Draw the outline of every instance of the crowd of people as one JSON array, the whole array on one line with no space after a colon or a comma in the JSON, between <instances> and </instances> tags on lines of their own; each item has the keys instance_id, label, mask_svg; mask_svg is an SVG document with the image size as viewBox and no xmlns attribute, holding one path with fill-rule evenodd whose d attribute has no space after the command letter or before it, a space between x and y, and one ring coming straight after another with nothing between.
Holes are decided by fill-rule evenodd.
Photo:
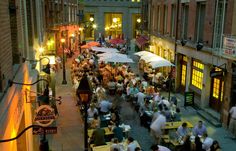
<instances>
[{"instance_id":1,"label":"crowd of people","mask_svg":"<svg viewBox=\"0 0 236 151\"><path fill-rule=\"evenodd\" d=\"M86 74L92 86L94 94L88 110L88 115L89 127L94 130L91 138L90 139L90 143L96 146L103 145L107 142L104 129L102 127L107 126L113 131L114 137L107 141L112 141L111 151L122 151L120 144L124 139L123 129L120 126L121 122L119 105L119 101L115 103L111 98L115 98L118 96L123 98L133 106L140 118L140 124L150 130L150 132L156 140L157 145L152 146L150 150L159 151L169 150L167 147L161 146L161 139L165 132L163 130L166 122L170 122L181 121L181 115L180 108L177 107L177 100L174 96L170 101L161 95L162 88L158 87L158 82L160 79L164 79L163 74L158 70L152 72L154 75L152 80L147 80L146 75L142 76L133 72L128 64L114 64L97 61L97 54L91 50L85 49L73 60L71 68L71 76L75 91L75 93L84 74ZM220 149L219 143L208 136L206 126L201 121L190 131L187 127L187 123L184 122L176 131L178 138L181 138L181 145L180 150L185 151L209 151L219 151ZM141 147L137 145L132 137L128 137L128 151L136 151L141 150ZM109 119L105 124L101 118L107 115L111 115ZM76 105L81 105L79 98ZM192 137L192 136L194 136L194 141Z\"/></svg>"}]
</instances>

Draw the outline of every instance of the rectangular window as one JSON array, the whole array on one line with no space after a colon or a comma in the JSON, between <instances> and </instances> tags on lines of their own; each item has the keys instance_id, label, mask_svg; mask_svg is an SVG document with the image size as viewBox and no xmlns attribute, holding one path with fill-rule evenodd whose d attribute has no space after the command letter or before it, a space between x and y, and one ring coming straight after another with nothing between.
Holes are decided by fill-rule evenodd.
<instances>
[{"instance_id":1,"label":"rectangular window","mask_svg":"<svg viewBox=\"0 0 236 151\"><path fill-rule=\"evenodd\" d=\"M220 93L220 80L216 78L214 78L213 83L213 97L217 99L219 98L219 93L220 95L219 91Z\"/></svg>"},{"instance_id":2,"label":"rectangular window","mask_svg":"<svg viewBox=\"0 0 236 151\"><path fill-rule=\"evenodd\" d=\"M171 10L171 33L170 33L173 38L175 35L175 18L176 14L175 16L176 12L176 6L173 4L172 3Z\"/></svg>"},{"instance_id":3,"label":"rectangular window","mask_svg":"<svg viewBox=\"0 0 236 151\"><path fill-rule=\"evenodd\" d=\"M205 2L201 2L197 3L197 13L196 20L195 39L197 41L203 41L204 32L204 28L205 12L206 6Z\"/></svg>"},{"instance_id":4,"label":"rectangular window","mask_svg":"<svg viewBox=\"0 0 236 151\"><path fill-rule=\"evenodd\" d=\"M182 21L183 19L182 24L182 33L181 37L184 39L187 39L187 35L188 25L188 21L189 9L189 5L185 4L183 4L182 7Z\"/></svg>"},{"instance_id":5,"label":"rectangular window","mask_svg":"<svg viewBox=\"0 0 236 151\"><path fill-rule=\"evenodd\" d=\"M184 64L182 64L182 68L181 81L181 85L184 86L186 85L186 78L187 66Z\"/></svg>"},{"instance_id":6,"label":"rectangular window","mask_svg":"<svg viewBox=\"0 0 236 151\"><path fill-rule=\"evenodd\" d=\"M192 77L191 84L197 88L201 90L202 88L203 75L204 65L202 63L195 61L193 61L192 68Z\"/></svg>"},{"instance_id":7,"label":"rectangular window","mask_svg":"<svg viewBox=\"0 0 236 151\"><path fill-rule=\"evenodd\" d=\"M160 21L161 18L161 15L160 6L158 6L157 9L157 31L160 32L161 19Z\"/></svg>"},{"instance_id":8,"label":"rectangular window","mask_svg":"<svg viewBox=\"0 0 236 151\"><path fill-rule=\"evenodd\" d=\"M216 3L215 19L214 34L213 47L216 48L220 48L221 38L223 30L223 28L222 30L224 24L223 17L225 17L224 12L226 12L226 8L228 7L223 7L227 4L224 4L224 0L218 0ZM216 50L218 49L214 49L212 50Z\"/></svg>"},{"instance_id":9,"label":"rectangular window","mask_svg":"<svg viewBox=\"0 0 236 151\"><path fill-rule=\"evenodd\" d=\"M167 5L164 5L164 33L167 33L167 23L168 13L168 9Z\"/></svg>"}]
</instances>

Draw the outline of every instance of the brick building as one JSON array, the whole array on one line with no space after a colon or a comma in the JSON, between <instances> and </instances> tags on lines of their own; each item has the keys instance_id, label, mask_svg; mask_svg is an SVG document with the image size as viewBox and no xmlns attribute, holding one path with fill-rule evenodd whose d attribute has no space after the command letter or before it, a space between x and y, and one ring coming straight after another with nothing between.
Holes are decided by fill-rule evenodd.
<instances>
[{"instance_id":1,"label":"brick building","mask_svg":"<svg viewBox=\"0 0 236 151\"><path fill-rule=\"evenodd\" d=\"M28 86L13 84L12 86L8 84L8 80L12 80L19 83L31 83L36 81L39 76L39 71L32 69L33 65L28 61L22 63L22 58L33 59L31 60L40 59L39 47L44 47L47 52L49 50L47 44L49 36L55 36L56 32L60 33L58 29L58 25L66 25L78 22L77 12L78 4L77 0L64 1L64 0L53 1L47 0L42 1L40 0L1 0L0 3L0 81L0 140L13 138L27 127L34 123L34 112L37 106L35 97L37 90L36 85ZM13 150L15 151L19 150L30 151L38 150L40 137L37 135L32 136L32 130L28 130L20 137L14 141L4 143L0 143L0 150L3 151ZM51 8L52 4L57 8L56 10ZM32 91L35 93L28 93L27 89ZM53 45L57 43L54 38ZM66 19L64 21L59 19Z\"/></svg>"},{"instance_id":2,"label":"brick building","mask_svg":"<svg viewBox=\"0 0 236 151\"><path fill-rule=\"evenodd\" d=\"M175 76L175 87L177 92L183 93L187 91L193 91L195 95L195 105L204 111L212 115L216 121L220 121L225 127L228 123L228 111L235 102L234 82L235 60L234 51L235 53L235 47L231 47L229 51L225 48L229 45L229 41L233 41L233 45L235 45L235 30L234 28L236 19L235 15L236 9L235 1L231 0L152 0L148 0L143 6L144 10L143 15L144 20L148 20L145 26L150 35L151 47L151 51L164 58L174 63L176 72Z\"/></svg>"}]
</instances>

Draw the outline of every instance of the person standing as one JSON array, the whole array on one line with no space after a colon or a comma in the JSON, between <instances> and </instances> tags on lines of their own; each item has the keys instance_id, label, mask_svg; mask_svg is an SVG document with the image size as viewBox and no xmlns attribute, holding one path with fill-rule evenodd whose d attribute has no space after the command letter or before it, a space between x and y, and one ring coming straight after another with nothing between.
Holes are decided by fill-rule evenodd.
<instances>
[{"instance_id":1,"label":"person standing","mask_svg":"<svg viewBox=\"0 0 236 151\"><path fill-rule=\"evenodd\" d=\"M233 139L236 139L236 104L232 107L231 108L229 112L230 116L230 118L229 129L233 136Z\"/></svg>"}]
</instances>

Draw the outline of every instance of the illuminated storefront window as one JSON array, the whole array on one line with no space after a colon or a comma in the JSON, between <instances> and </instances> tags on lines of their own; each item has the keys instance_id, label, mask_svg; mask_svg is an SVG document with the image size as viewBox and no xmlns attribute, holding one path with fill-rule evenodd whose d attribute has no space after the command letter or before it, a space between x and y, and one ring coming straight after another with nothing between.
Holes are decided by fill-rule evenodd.
<instances>
[{"instance_id":1,"label":"illuminated storefront window","mask_svg":"<svg viewBox=\"0 0 236 151\"><path fill-rule=\"evenodd\" d=\"M217 99L219 98L219 96L220 92L219 94L220 88L220 80L216 78L214 78L213 82L214 80L213 85L213 97Z\"/></svg>"},{"instance_id":2,"label":"illuminated storefront window","mask_svg":"<svg viewBox=\"0 0 236 151\"><path fill-rule=\"evenodd\" d=\"M196 87L200 89L200 90L202 89L203 73L204 66L203 64L196 61L193 61L192 70L192 77L191 84Z\"/></svg>"},{"instance_id":3,"label":"illuminated storefront window","mask_svg":"<svg viewBox=\"0 0 236 151\"><path fill-rule=\"evenodd\" d=\"M181 85L185 86L186 82L186 74L187 68L185 64L183 64L182 67L181 82Z\"/></svg>"}]
</instances>

